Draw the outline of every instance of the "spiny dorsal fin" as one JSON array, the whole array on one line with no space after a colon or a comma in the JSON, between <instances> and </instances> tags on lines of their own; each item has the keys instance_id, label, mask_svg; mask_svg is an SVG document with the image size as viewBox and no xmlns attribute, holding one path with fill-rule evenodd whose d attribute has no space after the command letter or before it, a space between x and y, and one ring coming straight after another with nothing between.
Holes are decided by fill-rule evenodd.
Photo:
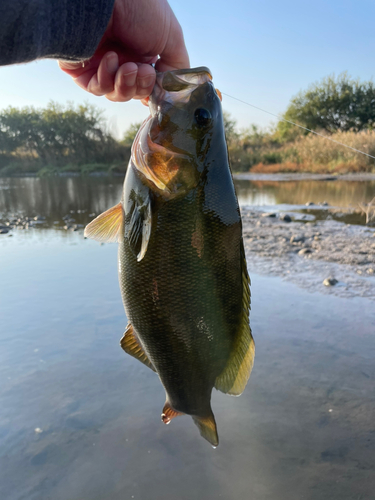
<instances>
[{"instance_id":1,"label":"spiny dorsal fin","mask_svg":"<svg viewBox=\"0 0 375 500\"><path fill-rule=\"evenodd\" d=\"M101 214L87 225L84 232L84 236L101 242L115 242L119 240L123 223L123 210L121 202L120 203Z\"/></svg>"},{"instance_id":2,"label":"spiny dorsal fin","mask_svg":"<svg viewBox=\"0 0 375 500\"><path fill-rule=\"evenodd\" d=\"M131 216L125 221L125 237L127 237L131 248L136 257L138 262L142 260L146 253L151 233L151 223L152 219L151 202L149 195L144 200L138 199L134 200L131 209Z\"/></svg>"},{"instance_id":3,"label":"spiny dorsal fin","mask_svg":"<svg viewBox=\"0 0 375 500\"><path fill-rule=\"evenodd\" d=\"M126 328L124 335L121 340L120 344L124 351L135 358L154 371L156 371L143 349L133 330L133 326L129 323Z\"/></svg>"},{"instance_id":4,"label":"spiny dorsal fin","mask_svg":"<svg viewBox=\"0 0 375 500\"><path fill-rule=\"evenodd\" d=\"M215 384L215 388L224 393L232 395L239 396L245 388L253 366L255 350L255 346L249 323L250 299L250 279L247 270L245 254L242 240L241 243L242 278L243 286L242 306L243 310L241 324L235 343L224 371L216 378Z\"/></svg>"},{"instance_id":5,"label":"spiny dorsal fin","mask_svg":"<svg viewBox=\"0 0 375 500\"><path fill-rule=\"evenodd\" d=\"M163 422L164 423L168 425L173 418L184 415L184 413L176 411L171 407L169 402L167 400L163 408L161 418Z\"/></svg>"},{"instance_id":6,"label":"spiny dorsal fin","mask_svg":"<svg viewBox=\"0 0 375 500\"><path fill-rule=\"evenodd\" d=\"M214 416L212 412L208 417L204 417L192 416L194 422L199 429L201 436L207 440L213 447L217 447L219 443L216 424Z\"/></svg>"}]
</instances>

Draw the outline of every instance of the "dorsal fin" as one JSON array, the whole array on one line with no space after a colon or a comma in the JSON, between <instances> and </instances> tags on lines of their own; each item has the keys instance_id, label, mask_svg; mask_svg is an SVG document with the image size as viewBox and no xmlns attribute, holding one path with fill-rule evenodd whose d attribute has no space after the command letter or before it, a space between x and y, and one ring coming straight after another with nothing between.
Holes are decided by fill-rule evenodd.
<instances>
[{"instance_id":1,"label":"dorsal fin","mask_svg":"<svg viewBox=\"0 0 375 500\"><path fill-rule=\"evenodd\" d=\"M102 213L87 225L84 232L84 236L101 242L115 242L119 240L123 224L123 218L124 218L122 205L121 202L115 206Z\"/></svg>"},{"instance_id":2,"label":"dorsal fin","mask_svg":"<svg viewBox=\"0 0 375 500\"><path fill-rule=\"evenodd\" d=\"M156 371L154 367L146 354L143 349L134 331L133 326L129 323L126 328L124 335L119 343L126 353L132 356L154 371Z\"/></svg>"},{"instance_id":3,"label":"dorsal fin","mask_svg":"<svg viewBox=\"0 0 375 500\"><path fill-rule=\"evenodd\" d=\"M209 416L205 417L192 416L194 422L199 429L201 436L207 440L213 447L217 447L219 443L216 424L214 416L211 410L211 414Z\"/></svg>"},{"instance_id":4,"label":"dorsal fin","mask_svg":"<svg viewBox=\"0 0 375 500\"><path fill-rule=\"evenodd\" d=\"M241 243L242 280L243 285L242 308L242 319L235 343L226 366L222 373L216 379L214 387L224 393L237 396L241 394L245 388L251 372L254 360L255 346L249 323L250 299L250 279L247 270L245 254L242 240Z\"/></svg>"}]
</instances>

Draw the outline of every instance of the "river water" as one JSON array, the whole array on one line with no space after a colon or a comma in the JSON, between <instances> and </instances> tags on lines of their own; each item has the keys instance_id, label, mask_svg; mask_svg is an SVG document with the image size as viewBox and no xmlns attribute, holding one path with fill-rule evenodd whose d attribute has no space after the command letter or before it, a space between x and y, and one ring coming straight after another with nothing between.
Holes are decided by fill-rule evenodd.
<instances>
[{"instance_id":1,"label":"river water","mask_svg":"<svg viewBox=\"0 0 375 500\"><path fill-rule=\"evenodd\" d=\"M251 323L257 347L255 366L247 388L239 399L214 392L213 403L221 444L215 451L200 437L190 417L182 417L165 426L159 421L165 394L156 375L122 351L118 344L127 323L118 290L116 244L101 244L83 238L81 226L120 200L122 179L117 177L0 179L0 225L20 217L24 222L0 237L0 500L132 500L252 499L257 500L372 500L375 489L375 304L364 298L346 298L309 292L279 278L252 273L252 302ZM237 186L241 203L265 210L306 210L305 203L311 201L324 213L323 201L340 208L371 200L375 191L374 181L334 184L340 181L300 181L292 184L275 181L242 181ZM38 215L40 220L26 221Z\"/></svg>"}]
</instances>

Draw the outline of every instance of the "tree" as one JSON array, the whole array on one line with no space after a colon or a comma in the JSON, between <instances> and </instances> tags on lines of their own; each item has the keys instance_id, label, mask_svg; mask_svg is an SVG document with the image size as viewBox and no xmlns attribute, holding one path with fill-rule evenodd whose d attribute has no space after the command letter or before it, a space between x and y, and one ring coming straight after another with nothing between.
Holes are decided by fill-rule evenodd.
<instances>
[{"instance_id":1,"label":"tree","mask_svg":"<svg viewBox=\"0 0 375 500\"><path fill-rule=\"evenodd\" d=\"M58 167L69 165L80 165L100 163L109 165L115 163L125 163L129 152L108 133L102 111L89 104L75 106L69 103L65 106L50 102L46 108L42 109L27 107L19 109L10 107L0 112L0 160L1 166L13 161L32 163L36 168L47 165Z\"/></svg>"},{"instance_id":2,"label":"tree","mask_svg":"<svg viewBox=\"0 0 375 500\"><path fill-rule=\"evenodd\" d=\"M132 123L126 131L123 138L124 139L120 142L126 147L130 149L132 145L136 135L142 124L142 122L138 122L136 123Z\"/></svg>"},{"instance_id":3,"label":"tree","mask_svg":"<svg viewBox=\"0 0 375 500\"><path fill-rule=\"evenodd\" d=\"M353 79L344 72L337 77L333 76L328 76L321 81L310 86L306 91L302 91L292 99L290 104L283 117L288 120L292 121L312 130L323 130L330 133L341 131L372 129L375 125L375 86L372 81L362 82ZM278 131L282 138L287 138L296 133L295 128L292 124L281 121L278 124Z\"/></svg>"}]
</instances>

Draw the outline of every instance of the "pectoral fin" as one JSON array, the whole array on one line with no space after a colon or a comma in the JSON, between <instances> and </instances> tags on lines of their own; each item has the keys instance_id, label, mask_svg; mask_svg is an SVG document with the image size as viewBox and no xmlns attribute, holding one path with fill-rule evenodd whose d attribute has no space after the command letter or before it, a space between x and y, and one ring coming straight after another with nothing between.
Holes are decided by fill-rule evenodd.
<instances>
[{"instance_id":1,"label":"pectoral fin","mask_svg":"<svg viewBox=\"0 0 375 500\"><path fill-rule=\"evenodd\" d=\"M243 285L242 310L242 318L239 330L236 337L235 343L224 371L216 378L215 384L215 388L224 393L232 395L239 396L245 388L253 366L255 350L255 346L249 323L250 299L250 279L247 270L245 255L242 240L241 243L242 279Z\"/></svg>"},{"instance_id":2,"label":"pectoral fin","mask_svg":"<svg viewBox=\"0 0 375 500\"><path fill-rule=\"evenodd\" d=\"M87 225L84 232L84 236L101 242L115 242L119 240L123 224L123 211L122 204L118 202L118 204L101 214Z\"/></svg>"},{"instance_id":3,"label":"pectoral fin","mask_svg":"<svg viewBox=\"0 0 375 500\"><path fill-rule=\"evenodd\" d=\"M136 198L133 202L129 216L127 215L125 225L125 235L128 239L130 247L137 258L138 262L142 260L146 253L151 233L152 217L150 196L147 196L143 199Z\"/></svg>"},{"instance_id":4,"label":"pectoral fin","mask_svg":"<svg viewBox=\"0 0 375 500\"><path fill-rule=\"evenodd\" d=\"M132 356L154 371L156 371L154 367L144 351L139 341L134 332L133 326L129 323L122 338L120 342L121 347L123 348L125 352Z\"/></svg>"}]
</instances>

